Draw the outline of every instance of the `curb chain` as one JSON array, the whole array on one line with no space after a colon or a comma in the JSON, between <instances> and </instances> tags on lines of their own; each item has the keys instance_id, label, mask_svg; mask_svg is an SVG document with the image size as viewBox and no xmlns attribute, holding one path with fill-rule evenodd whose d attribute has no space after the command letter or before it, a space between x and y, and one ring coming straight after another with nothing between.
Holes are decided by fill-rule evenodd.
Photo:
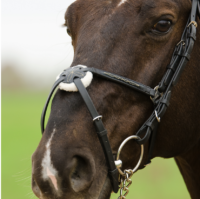
<instances>
[{"instance_id":1,"label":"curb chain","mask_svg":"<svg viewBox=\"0 0 200 199\"><path fill-rule=\"evenodd\" d=\"M119 195L118 199L126 199L127 194L128 196L129 190L130 189L128 189L132 183L131 176L132 178L133 172L132 170L126 170L124 171L125 175L125 176L121 178L120 191L120 197ZM126 193L123 193L124 192Z\"/></svg>"}]
</instances>

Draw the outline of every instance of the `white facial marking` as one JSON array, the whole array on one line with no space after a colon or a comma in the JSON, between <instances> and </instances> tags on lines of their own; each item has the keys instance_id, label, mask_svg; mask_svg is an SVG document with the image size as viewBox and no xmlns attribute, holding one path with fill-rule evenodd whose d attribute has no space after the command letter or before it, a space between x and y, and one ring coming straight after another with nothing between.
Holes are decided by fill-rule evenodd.
<instances>
[{"instance_id":1,"label":"white facial marking","mask_svg":"<svg viewBox=\"0 0 200 199\"><path fill-rule=\"evenodd\" d=\"M128 0L121 0L122 1L118 4L118 8L120 6Z\"/></svg>"},{"instance_id":2,"label":"white facial marking","mask_svg":"<svg viewBox=\"0 0 200 199\"><path fill-rule=\"evenodd\" d=\"M55 189L58 190L57 180L56 177L58 177L58 173L56 169L54 167L51 161L51 155L50 157L51 152L50 148L52 139L55 133L55 129L54 129L52 134L46 145L46 151L44 155L44 157L42 161L42 176L44 180L48 180L50 178Z\"/></svg>"},{"instance_id":3,"label":"white facial marking","mask_svg":"<svg viewBox=\"0 0 200 199\"><path fill-rule=\"evenodd\" d=\"M47 174L51 180L53 185L55 186L53 187L57 190L58 190L57 179L56 178L51 172L47 166Z\"/></svg>"}]
</instances>

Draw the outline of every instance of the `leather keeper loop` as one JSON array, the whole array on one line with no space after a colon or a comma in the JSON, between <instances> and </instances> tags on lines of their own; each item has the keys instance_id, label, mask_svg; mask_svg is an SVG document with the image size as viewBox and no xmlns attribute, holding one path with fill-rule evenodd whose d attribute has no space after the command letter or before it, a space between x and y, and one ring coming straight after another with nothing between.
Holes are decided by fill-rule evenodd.
<instances>
[{"instance_id":1,"label":"leather keeper loop","mask_svg":"<svg viewBox=\"0 0 200 199\"><path fill-rule=\"evenodd\" d=\"M155 90L152 89L149 91L150 95L151 96L155 96Z\"/></svg>"},{"instance_id":2,"label":"leather keeper loop","mask_svg":"<svg viewBox=\"0 0 200 199\"><path fill-rule=\"evenodd\" d=\"M180 56L182 56L182 54L178 51L177 51L173 54Z\"/></svg>"},{"instance_id":3,"label":"leather keeper loop","mask_svg":"<svg viewBox=\"0 0 200 199\"><path fill-rule=\"evenodd\" d=\"M168 108L169 104L169 100L167 99L163 99L160 101L163 105L164 103Z\"/></svg>"},{"instance_id":4,"label":"leather keeper loop","mask_svg":"<svg viewBox=\"0 0 200 199\"><path fill-rule=\"evenodd\" d=\"M161 100L161 103L166 105L168 107L169 106L169 102L171 97L171 91L169 91L166 96L166 97Z\"/></svg>"},{"instance_id":5,"label":"leather keeper loop","mask_svg":"<svg viewBox=\"0 0 200 199\"><path fill-rule=\"evenodd\" d=\"M186 53L185 53L181 56L184 57L189 61L190 59L190 54Z\"/></svg>"},{"instance_id":6,"label":"leather keeper loop","mask_svg":"<svg viewBox=\"0 0 200 199\"><path fill-rule=\"evenodd\" d=\"M110 171L112 170L108 170L108 175L110 176L112 185L113 186L113 190L116 194L118 192L119 186L118 187L119 183L118 180L119 172L118 174L118 169L116 168L117 169Z\"/></svg>"},{"instance_id":7,"label":"leather keeper loop","mask_svg":"<svg viewBox=\"0 0 200 199\"><path fill-rule=\"evenodd\" d=\"M158 122L156 118L157 117L153 118L151 122L149 120L146 124L145 122L145 126L149 127L152 132L156 126ZM160 114L159 115L161 118ZM154 109L154 111L155 111L155 110Z\"/></svg>"},{"instance_id":8,"label":"leather keeper loop","mask_svg":"<svg viewBox=\"0 0 200 199\"><path fill-rule=\"evenodd\" d=\"M192 33L191 32L188 36L188 37L194 39L192 40L196 41L196 34Z\"/></svg>"},{"instance_id":9,"label":"leather keeper loop","mask_svg":"<svg viewBox=\"0 0 200 199\"><path fill-rule=\"evenodd\" d=\"M166 89L167 84L166 86L163 82L160 82L159 85L158 91L161 93L165 91Z\"/></svg>"},{"instance_id":10,"label":"leather keeper loop","mask_svg":"<svg viewBox=\"0 0 200 199\"><path fill-rule=\"evenodd\" d=\"M151 135L151 131L150 128L147 128L147 130L144 136L145 137L143 137L140 139L135 141L140 145L142 145L146 143L149 139ZM139 134L140 133L136 134L139 135Z\"/></svg>"},{"instance_id":11,"label":"leather keeper loop","mask_svg":"<svg viewBox=\"0 0 200 199\"><path fill-rule=\"evenodd\" d=\"M145 124L148 128L150 128L152 132L153 129L153 123L152 122L148 122Z\"/></svg>"},{"instance_id":12,"label":"leather keeper loop","mask_svg":"<svg viewBox=\"0 0 200 199\"><path fill-rule=\"evenodd\" d=\"M168 64L167 69L171 69L174 73L175 71L175 69L171 66L173 65L169 65Z\"/></svg>"}]
</instances>

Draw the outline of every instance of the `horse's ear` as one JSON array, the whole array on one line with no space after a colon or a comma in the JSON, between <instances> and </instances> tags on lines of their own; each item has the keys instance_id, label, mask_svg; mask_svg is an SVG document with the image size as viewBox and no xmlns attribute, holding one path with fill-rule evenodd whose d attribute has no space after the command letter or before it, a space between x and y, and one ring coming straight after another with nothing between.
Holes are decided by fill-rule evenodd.
<instances>
[{"instance_id":1,"label":"horse's ear","mask_svg":"<svg viewBox=\"0 0 200 199\"><path fill-rule=\"evenodd\" d=\"M76 16L75 14L77 11L77 7L74 1L67 9L64 16L65 22L63 25L65 27L67 26L69 28L73 28L73 24L74 24L76 20Z\"/></svg>"},{"instance_id":2,"label":"horse's ear","mask_svg":"<svg viewBox=\"0 0 200 199\"><path fill-rule=\"evenodd\" d=\"M66 27L67 25L68 20L67 15L68 15L67 12L68 14L68 9L67 9L64 16L65 22L62 26L62 27Z\"/></svg>"},{"instance_id":3,"label":"horse's ear","mask_svg":"<svg viewBox=\"0 0 200 199\"><path fill-rule=\"evenodd\" d=\"M60 26L66 28L67 26L67 22L66 22Z\"/></svg>"},{"instance_id":4,"label":"horse's ear","mask_svg":"<svg viewBox=\"0 0 200 199\"><path fill-rule=\"evenodd\" d=\"M67 22L65 20L65 23L60 26L62 27L67 27Z\"/></svg>"}]
</instances>

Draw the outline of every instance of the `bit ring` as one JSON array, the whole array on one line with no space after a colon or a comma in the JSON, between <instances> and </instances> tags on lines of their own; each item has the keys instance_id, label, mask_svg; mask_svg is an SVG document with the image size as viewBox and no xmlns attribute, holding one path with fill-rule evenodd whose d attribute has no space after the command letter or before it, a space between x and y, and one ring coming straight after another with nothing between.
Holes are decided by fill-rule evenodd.
<instances>
[{"instance_id":1,"label":"bit ring","mask_svg":"<svg viewBox=\"0 0 200 199\"><path fill-rule=\"evenodd\" d=\"M130 136L123 141L118 150L116 161L118 161L120 156L121 151L124 146L129 140L134 139L138 140L142 139L138 136L135 135L131 136ZM141 152L139 160L136 166L134 167L136 168L131 169L132 173L134 173L139 167L142 161L144 153L144 147L145 146L141 145ZM117 167L117 168L119 172L122 176L123 176L127 175L120 169L121 165Z\"/></svg>"}]
</instances>

